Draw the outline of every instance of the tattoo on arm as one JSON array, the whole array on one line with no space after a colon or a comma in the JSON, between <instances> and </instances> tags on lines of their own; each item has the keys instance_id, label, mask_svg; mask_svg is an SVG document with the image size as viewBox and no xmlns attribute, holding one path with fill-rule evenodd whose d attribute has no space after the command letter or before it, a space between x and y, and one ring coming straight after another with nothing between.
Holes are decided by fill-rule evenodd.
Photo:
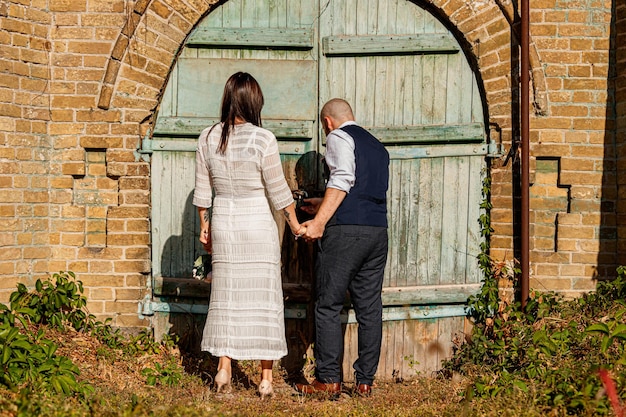
<instances>
[{"instance_id":1,"label":"tattoo on arm","mask_svg":"<svg viewBox=\"0 0 626 417\"><path fill-rule=\"evenodd\" d=\"M210 210L206 210L204 213L204 219L208 224L210 220L209 211Z\"/></svg>"},{"instance_id":2,"label":"tattoo on arm","mask_svg":"<svg viewBox=\"0 0 626 417\"><path fill-rule=\"evenodd\" d=\"M289 212L285 209L283 211L285 217L288 223L289 221L290 223L290 216Z\"/></svg>"}]
</instances>

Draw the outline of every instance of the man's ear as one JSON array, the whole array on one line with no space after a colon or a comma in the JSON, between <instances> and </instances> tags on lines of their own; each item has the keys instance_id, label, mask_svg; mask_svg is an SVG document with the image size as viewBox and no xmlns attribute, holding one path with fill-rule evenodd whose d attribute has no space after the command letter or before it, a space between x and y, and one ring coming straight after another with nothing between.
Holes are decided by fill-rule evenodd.
<instances>
[{"instance_id":1,"label":"man's ear","mask_svg":"<svg viewBox=\"0 0 626 417\"><path fill-rule=\"evenodd\" d=\"M328 117L330 116L325 116L323 119L323 125L326 130L327 128L327 133L328 133L336 128L335 127L332 118Z\"/></svg>"}]
</instances>

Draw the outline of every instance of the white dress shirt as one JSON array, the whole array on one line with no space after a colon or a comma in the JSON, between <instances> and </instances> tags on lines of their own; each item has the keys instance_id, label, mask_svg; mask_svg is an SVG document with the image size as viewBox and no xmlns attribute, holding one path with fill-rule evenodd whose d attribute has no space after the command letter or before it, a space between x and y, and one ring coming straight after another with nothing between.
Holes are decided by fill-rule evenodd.
<instances>
[{"instance_id":1,"label":"white dress shirt","mask_svg":"<svg viewBox=\"0 0 626 417\"><path fill-rule=\"evenodd\" d=\"M355 175L356 169L355 146L354 139L347 133L340 128L349 125L356 125L355 121L349 121L342 124L339 128L332 131L326 136L326 145L325 160L330 172L328 181L326 187L338 189L348 193L354 184L356 179Z\"/></svg>"}]
</instances>

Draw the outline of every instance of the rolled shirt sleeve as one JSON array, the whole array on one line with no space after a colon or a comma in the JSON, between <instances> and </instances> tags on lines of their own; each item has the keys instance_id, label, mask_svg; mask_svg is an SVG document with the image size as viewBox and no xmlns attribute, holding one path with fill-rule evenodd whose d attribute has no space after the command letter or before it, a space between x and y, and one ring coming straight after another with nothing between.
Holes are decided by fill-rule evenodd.
<instances>
[{"instance_id":1,"label":"rolled shirt sleeve","mask_svg":"<svg viewBox=\"0 0 626 417\"><path fill-rule=\"evenodd\" d=\"M329 178L326 187L338 189L349 193L355 182L356 162L354 151L355 149L354 139L347 133L339 129L335 129L329 133L326 139L326 145L325 160L329 170ZM347 122L343 126L351 122Z\"/></svg>"}]
</instances>

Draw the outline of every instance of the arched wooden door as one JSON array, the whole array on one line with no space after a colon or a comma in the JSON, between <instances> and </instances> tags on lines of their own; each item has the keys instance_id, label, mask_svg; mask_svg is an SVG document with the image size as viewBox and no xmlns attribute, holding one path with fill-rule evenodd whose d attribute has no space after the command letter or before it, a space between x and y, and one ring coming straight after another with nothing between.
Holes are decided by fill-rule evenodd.
<instances>
[{"instance_id":1,"label":"arched wooden door","mask_svg":"<svg viewBox=\"0 0 626 417\"><path fill-rule=\"evenodd\" d=\"M323 154L324 138L317 120L321 106L332 97L346 98L353 106L358 123L370 129L385 145L392 156L389 194L390 248L383 298L385 306L385 346L379 377L408 374L416 361L420 370L435 369L443 357L449 355L452 334L463 329L463 302L479 288L480 277L476 257L479 251L480 235L478 219L486 151L484 119L476 80L457 41L439 20L413 2L397 0L231 0L214 9L189 36L170 78L158 114L152 138L143 145L152 152L153 234L153 277L155 297L207 295L196 286L188 286L193 261L203 250L197 243L197 218L190 201L193 187L195 141L202 128L217 121L224 81L235 71L247 71L257 78L265 94L264 125L277 135L286 175L292 189L306 188L309 193L324 188L319 156ZM311 247L288 240L283 244L284 280L287 302L310 302L309 290L312 279ZM356 325L350 312L346 317L345 378L351 379L351 364L356 354ZM288 337L297 352L308 326L299 323ZM307 307L291 305L289 317L306 316Z\"/></svg>"}]
</instances>

